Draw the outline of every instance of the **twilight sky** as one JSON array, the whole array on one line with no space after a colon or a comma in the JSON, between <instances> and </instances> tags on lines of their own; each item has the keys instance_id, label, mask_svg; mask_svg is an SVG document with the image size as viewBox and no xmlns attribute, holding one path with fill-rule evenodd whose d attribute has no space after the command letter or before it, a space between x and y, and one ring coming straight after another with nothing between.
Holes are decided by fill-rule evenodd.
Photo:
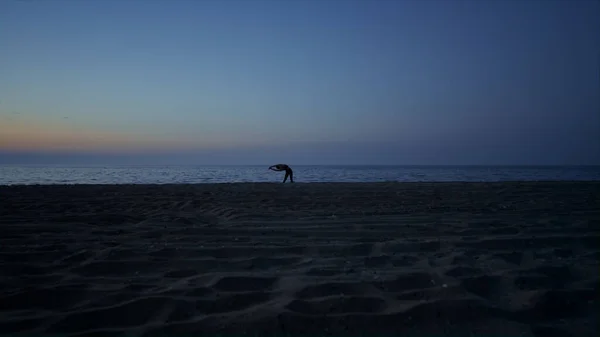
<instances>
[{"instance_id":1,"label":"twilight sky","mask_svg":"<svg viewBox=\"0 0 600 337\"><path fill-rule=\"evenodd\" d=\"M143 160L147 163L244 164L455 164L600 164L600 2L596 0L492 0L488 1L420 0L130 0L75 1L71 0L0 0L0 163L69 161L75 158L100 161Z\"/></svg>"}]
</instances>

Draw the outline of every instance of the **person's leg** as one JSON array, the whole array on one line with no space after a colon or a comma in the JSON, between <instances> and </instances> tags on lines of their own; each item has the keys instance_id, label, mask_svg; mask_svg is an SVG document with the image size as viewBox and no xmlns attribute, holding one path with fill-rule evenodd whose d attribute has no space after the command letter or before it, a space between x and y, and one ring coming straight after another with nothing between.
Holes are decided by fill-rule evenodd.
<instances>
[{"instance_id":1,"label":"person's leg","mask_svg":"<svg viewBox=\"0 0 600 337\"><path fill-rule=\"evenodd\" d=\"M294 183L293 176L293 172L290 168L289 176L290 174L290 182L293 183Z\"/></svg>"},{"instance_id":2,"label":"person's leg","mask_svg":"<svg viewBox=\"0 0 600 337\"><path fill-rule=\"evenodd\" d=\"M290 173L286 171L286 172L283 182L284 183L287 181L289 174Z\"/></svg>"}]
</instances>

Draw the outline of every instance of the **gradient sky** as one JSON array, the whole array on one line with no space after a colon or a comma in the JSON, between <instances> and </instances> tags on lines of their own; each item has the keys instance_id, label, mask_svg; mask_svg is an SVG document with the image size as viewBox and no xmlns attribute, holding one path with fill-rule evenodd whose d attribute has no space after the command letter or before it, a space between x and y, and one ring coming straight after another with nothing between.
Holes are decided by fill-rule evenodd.
<instances>
[{"instance_id":1,"label":"gradient sky","mask_svg":"<svg viewBox=\"0 0 600 337\"><path fill-rule=\"evenodd\" d=\"M0 4L0 164L35 158L63 160L70 156L109 158L141 154L157 163L242 164L460 164L600 164L600 2L596 0L480 0L464 1L442 0L269 0L100 0L32 0L28 1L2 0Z\"/></svg>"}]
</instances>

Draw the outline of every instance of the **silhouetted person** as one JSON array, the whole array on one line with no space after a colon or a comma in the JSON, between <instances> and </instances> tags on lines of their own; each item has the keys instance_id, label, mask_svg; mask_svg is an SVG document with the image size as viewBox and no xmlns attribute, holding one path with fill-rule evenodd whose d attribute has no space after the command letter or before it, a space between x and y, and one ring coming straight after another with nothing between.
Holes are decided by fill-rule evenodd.
<instances>
[{"instance_id":1,"label":"silhouetted person","mask_svg":"<svg viewBox=\"0 0 600 337\"><path fill-rule=\"evenodd\" d=\"M291 168L288 165L284 164L279 164L271 166L270 165L269 169L275 171L284 171L286 172L285 175L283 182L284 184L287 180L289 176L290 179L290 182L293 183L293 172Z\"/></svg>"}]
</instances>

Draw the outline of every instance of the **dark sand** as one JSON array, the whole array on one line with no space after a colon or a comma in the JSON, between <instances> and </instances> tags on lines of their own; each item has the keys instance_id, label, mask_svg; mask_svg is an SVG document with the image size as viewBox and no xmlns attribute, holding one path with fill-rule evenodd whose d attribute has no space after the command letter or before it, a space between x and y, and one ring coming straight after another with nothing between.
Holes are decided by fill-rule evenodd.
<instances>
[{"instance_id":1,"label":"dark sand","mask_svg":"<svg viewBox=\"0 0 600 337\"><path fill-rule=\"evenodd\" d=\"M113 336L123 332L131 336L179 336L191 333L311 333L343 335L401 333L405 335L500 336L597 336L599 311L600 207L600 182L527 183L414 183L226 184L203 185L27 186L0 187L0 334L12 333Z\"/></svg>"}]
</instances>

